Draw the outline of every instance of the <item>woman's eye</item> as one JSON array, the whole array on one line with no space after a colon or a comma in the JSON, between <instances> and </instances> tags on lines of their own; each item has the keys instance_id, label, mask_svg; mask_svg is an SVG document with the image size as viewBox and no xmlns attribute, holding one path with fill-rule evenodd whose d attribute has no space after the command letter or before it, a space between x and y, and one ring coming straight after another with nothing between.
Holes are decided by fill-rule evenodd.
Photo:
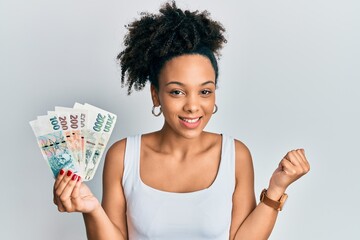
<instances>
[{"instance_id":1,"label":"woman's eye","mask_svg":"<svg viewBox=\"0 0 360 240\"><path fill-rule=\"evenodd\" d=\"M179 90L174 90L170 92L170 94L175 95L179 95L183 94L183 92Z\"/></svg>"},{"instance_id":2,"label":"woman's eye","mask_svg":"<svg viewBox=\"0 0 360 240\"><path fill-rule=\"evenodd\" d=\"M203 95L208 95L212 93L212 91L205 89L206 90L202 90L201 93Z\"/></svg>"}]
</instances>

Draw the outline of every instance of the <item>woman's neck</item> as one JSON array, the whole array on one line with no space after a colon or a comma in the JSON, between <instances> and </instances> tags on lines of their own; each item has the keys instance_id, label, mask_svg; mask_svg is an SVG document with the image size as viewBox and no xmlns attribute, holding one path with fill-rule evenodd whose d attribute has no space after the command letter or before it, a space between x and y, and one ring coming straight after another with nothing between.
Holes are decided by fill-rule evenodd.
<instances>
[{"instance_id":1,"label":"woman's neck","mask_svg":"<svg viewBox=\"0 0 360 240\"><path fill-rule=\"evenodd\" d=\"M159 151L166 153L170 153L174 156L179 156L179 158L185 159L186 156L190 156L197 153L202 152L209 144L209 139L205 137L208 133L203 131L197 136L191 138L187 138L179 134L174 131L170 130L165 127L164 126L161 130L155 133L158 140L157 144Z\"/></svg>"}]
</instances>

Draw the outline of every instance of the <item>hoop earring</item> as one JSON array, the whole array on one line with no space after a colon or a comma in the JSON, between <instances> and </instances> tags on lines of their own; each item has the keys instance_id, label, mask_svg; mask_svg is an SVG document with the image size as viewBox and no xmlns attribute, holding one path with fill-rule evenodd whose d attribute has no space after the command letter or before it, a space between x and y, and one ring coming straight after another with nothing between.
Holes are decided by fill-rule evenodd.
<instances>
[{"instance_id":1,"label":"hoop earring","mask_svg":"<svg viewBox=\"0 0 360 240\"><path fill-rule=\"evenodd\" d=\"M159 112L157 113L155 113L155 110L156 106L153 106L152 109L152 114L156 117L160 116L162 112L161 105L159 108Z\"/></svg>"},{"instance_id":2,"label":"hoop earring","mask_svg":"<svg viewBox=\"0 0 360 240\"><path fill-rule=\"evenodd\" d=\"M215 114L218 110L218 108L216 104L215 103L214 108L213 114Z\"/></svg>"}]
</instances>

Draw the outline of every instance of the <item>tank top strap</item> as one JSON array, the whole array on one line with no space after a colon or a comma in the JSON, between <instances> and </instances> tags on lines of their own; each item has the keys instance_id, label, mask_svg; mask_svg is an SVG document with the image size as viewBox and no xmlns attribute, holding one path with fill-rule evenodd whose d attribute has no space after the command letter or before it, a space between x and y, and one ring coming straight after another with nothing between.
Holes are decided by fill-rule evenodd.
<instances>
[{"instance_id":1,"label":"tank top strap","mask_svg":"<svg viewBox=\"0 0 360 240\"><path fill-rule=\"evenodd\" d=\"M128 137L127 136L126 143L124 159L124 167L123 174L122 183L124 187L124 191L131 190L134 186L138 184L139 178L139 170L138 172L139 167L141 136L140 134L136 135Z\"/></svg>"},{"instance_id":2,"label":"tank top strap","mask_svg":"<svg viewBox=\"0 0 360 240\"><path fill-rule=\"evenodd\" d=\"M223 134L222 156L222 160L226 161L224 163L224 165L225 171L227 175L234 176L235 172L234 170L235 168L235 141L233 137L226 135Z\"/></svg>"},{"instance_id":3,"label":"tank top strap","mask_svg":"<svg viewBox=\"0 0 360 240\"><path fill-rule=\"evenodd\" d=\"M235 184L235 142L233 137L226 135L222 134L222 140L221 157L217 176L214 183L212 184L216 185L211 187L217 187L224 188L224 186L229 187L228 191L233 191Z\"/></svg>"}]
</instances>

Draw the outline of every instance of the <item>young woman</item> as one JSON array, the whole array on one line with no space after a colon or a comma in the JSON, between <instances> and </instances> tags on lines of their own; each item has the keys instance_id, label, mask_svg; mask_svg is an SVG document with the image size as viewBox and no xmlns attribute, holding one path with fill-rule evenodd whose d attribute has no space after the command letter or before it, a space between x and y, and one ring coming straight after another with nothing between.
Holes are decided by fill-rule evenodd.
<instances>
[{"instance_id":1,"label":"young woman","mask_svg":"<svg viewBox=\"0 0 360 240\"><path fill-rule=\"evenodd\" d=\"M254 176L251 156L247 147L241 142L226 135L202 131L210 119L217 110L215 92L217 84L218 69L216 56L226 41L223 35L224 29L220 23L212 20L207 12L198 12L182 11L173 3L167 3L160 10L159 14L143 14L141 18L128 25L129 32L125 39L125 50L118 55L122 69L122 82L127 84L129 95L133 88L140 91L150 80L153 105L152 113L156 116L163 115L165 124L159 131L130 137L117 142L109 149L105 161L103 177L103 199L101 204L77 175L65 170L61 171L54 184L54 201L60 212L83 212L88 238L93 239L222 239L267 239L271 233L279 211L286 198L285 191L289 185L309 171L309 164L302 149L292 150L285 155L271 177L268 188L263 191L260 203L256 205L254 190Z\"/></svg>"}]
</instances>

